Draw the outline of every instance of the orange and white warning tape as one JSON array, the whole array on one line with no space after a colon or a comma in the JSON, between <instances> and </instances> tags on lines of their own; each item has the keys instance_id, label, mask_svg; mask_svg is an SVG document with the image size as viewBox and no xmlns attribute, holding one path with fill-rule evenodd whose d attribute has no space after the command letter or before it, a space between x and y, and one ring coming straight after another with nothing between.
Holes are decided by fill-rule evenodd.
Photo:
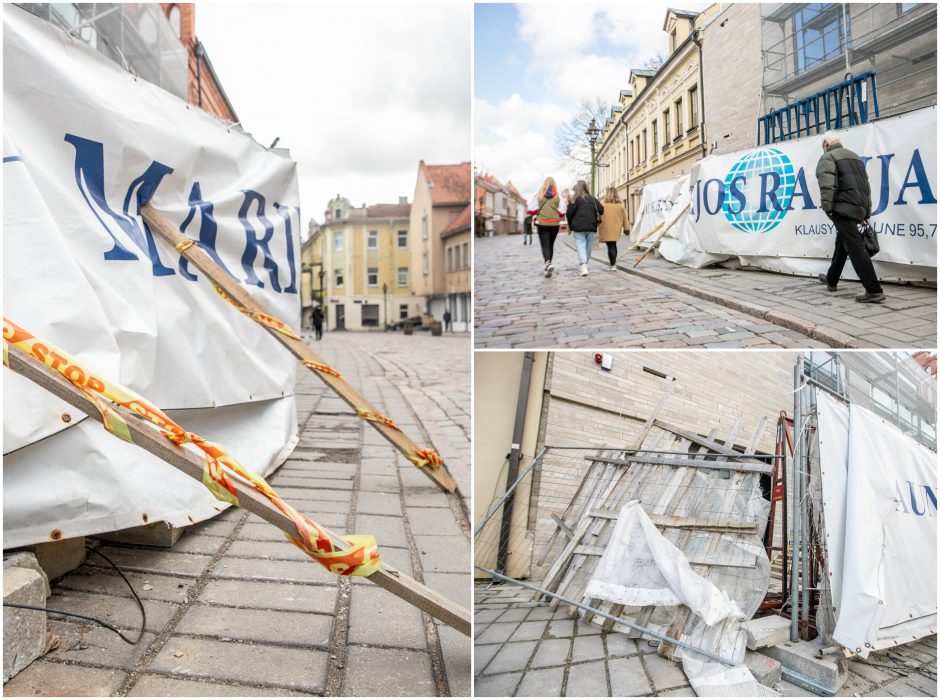
<instances>
[{"instance_id":1,"label":"orange and white warning tape","mask_svg":"<svg viewBox=\"0 0 940 700\"><path fill-rule=\"evenodd\" d=\"M302 340L298 334L286 324L279 320L267 314L251 310L242 306L234 299L219 285L213 285L216 292L238 310L262 325L295 340Z\"/></svg>"},{"instance_id":2,"label":"orange and white warning tape","mask_svg":"<svg viewBox=\"0 0 940 700\"><path fill-rule=\"evenodd\" d=\"M3 362L8 366L8 344L12 344L61 374L91 399L100 411L104 426L108 431L126 441L133 442L127 423L107 402L112 402L127 409L157 426L166 438L180 446L190 443L204 453L203 483L217 499L238 505L237 492L226 472L226 468L238 475L294 522L300 537L287 534L287 538L334 574L368 576L382 567L375 539L372 535L347 535L350 546L339 546L314 522L285 502L265 480L246 469L221 447L181 427L158 408L131 390L108 381L89 370L73 357L53 345L34 336L4 317L3 328L4 347Z\"/></svg>"}]
</instances>

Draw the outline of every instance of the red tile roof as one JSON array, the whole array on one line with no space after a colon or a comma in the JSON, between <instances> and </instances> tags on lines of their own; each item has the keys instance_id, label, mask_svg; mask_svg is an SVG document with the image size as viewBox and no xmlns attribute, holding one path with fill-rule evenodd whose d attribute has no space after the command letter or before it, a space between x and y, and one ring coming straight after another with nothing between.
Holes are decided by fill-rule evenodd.
<instances>
[{"instance_id":1,"label":"red tile roof","mask_svg":"<svg viewBox=\"0 0 940 700\"><path fill-rule=\"evenodd\" d=\"M921 351L914 353L912 357L927 371L933 376L937 377L937 355L931 353L927 351Z\"/></svg>"},{"instance_id":2,"label":"red tile roof","mask_svg":"<svg viewBox=\"0 0 940 700\"><path fill-rule=\"evenodd\" d=\"M461 204L470 202L471 192L471 166L469 162L450 165L427 165L422 162L429 183L432 203L437 205L448 204Z\"/></svg>"},{"instance_id":3,"label":"red tile roof","mask_svg":"<svg viewBox=\"0 0 940 700\"><path fill-rule=\"evenodd\" d=\"M470 229L471 213L471 208L469 203L452 222L441 232L440 237L444 239L456 234Z\"/></svg>"},{"instance_id":4,"label":"red tile roof","mask_svg":"<svg viewBox=\"0 0 940 700\"><path fill-rule=\"evenodd\" d=\"M370 218L407 218L410 216L411 204L383 204L379 204L371 205L366 208L366 216Z\"/></svg>"}]
</instances>

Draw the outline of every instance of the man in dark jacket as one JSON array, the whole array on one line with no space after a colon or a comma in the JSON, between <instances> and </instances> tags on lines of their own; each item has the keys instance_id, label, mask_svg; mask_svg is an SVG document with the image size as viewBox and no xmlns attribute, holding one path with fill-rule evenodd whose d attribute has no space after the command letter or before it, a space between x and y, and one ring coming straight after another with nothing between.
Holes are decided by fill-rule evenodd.
<instances>
[{"instance_id":1,"label":"man in dark jacket","mask_svg":"<svg viewBox=\"0 0 940 700\"><path fill-rule=\"evenodd\" d=\"M828 273L819 275L820 283L825 284L830 292L836 291L846 260L850 259L854 269L867 293L855 298L856 302L867 303L880 302L886 299L858 229L859 224L867 221L871 213L871 199L870 186L864 164L858 155L842 146L840 136L828 131L823 137L823 155L817 164L816 175L820 189L822 209L833 222L837 231L834 255Z\"/></svg>"}]
</instances>

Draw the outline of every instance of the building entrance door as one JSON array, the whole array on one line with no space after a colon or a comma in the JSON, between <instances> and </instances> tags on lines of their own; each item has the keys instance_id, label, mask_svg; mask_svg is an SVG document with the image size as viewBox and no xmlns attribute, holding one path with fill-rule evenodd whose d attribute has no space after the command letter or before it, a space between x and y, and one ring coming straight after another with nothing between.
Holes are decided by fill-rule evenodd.
<instances>
[{"instance_id":1,"label":"building entrance door","mask_svg":"<svg viewBox=\"0 0 940 700\"><path fill-rule=\"evenodd\" d=\"M336 330L345 330L345 311L344 304L336 304Z\"/></svg>"}]
</instances>

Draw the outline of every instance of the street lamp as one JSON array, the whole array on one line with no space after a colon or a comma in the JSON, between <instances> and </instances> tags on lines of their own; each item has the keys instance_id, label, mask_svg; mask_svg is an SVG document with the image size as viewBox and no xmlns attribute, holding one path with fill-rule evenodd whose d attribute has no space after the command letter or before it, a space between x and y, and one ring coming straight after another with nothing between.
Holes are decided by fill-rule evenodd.
<instances>
[{"instance_id":1,"label":"street lamp","mask_svg":"<svg viewBox=\"0 0 940 700\"><path fill-rule=\"evenodd\" d=\"M319 273L318 273L320 285L319 295L320 309L324 317L324 327L328 327L327 308L325 304L324 283L325 272L321 261L320 266Z\"/></svg>"},{"instance_id":2,"label":"street lamp","mask_svg":"<svg viewBox=\"0 0 940 700\"><path fill-rule=\"evenodd\" d=\"M590 146L591 154L591 193L594 194L595 188L595 150L596 144L600 137L601 131L596 124L596 120L592 118L586 134Z\"/></svg>"}]
</instances>

